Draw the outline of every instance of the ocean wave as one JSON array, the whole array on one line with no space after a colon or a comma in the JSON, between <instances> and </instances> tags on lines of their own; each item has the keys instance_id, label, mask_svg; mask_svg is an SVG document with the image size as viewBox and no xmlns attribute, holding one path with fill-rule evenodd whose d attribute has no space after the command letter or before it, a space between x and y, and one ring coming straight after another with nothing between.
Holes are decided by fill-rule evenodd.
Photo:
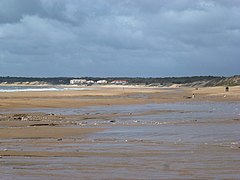
<instances>
[{"instance_id":1,"label":"ocean wave","mask_svg":"<svg viewBox=\"0 0 240 180\"><path fill-rule=\"evenodd\" d=\"M38 87L34 88L30 87L18 87L15 86L11 87L0 87L0 92L35 92L50 91L62 91L71 90L69 91L74 90L72 91L81 90L92 90L92 88L60 88L62 87L58 88L53 87L49 88L51 87L48 88L44 87L45 88Z\"/></svg>"}]
</instances>

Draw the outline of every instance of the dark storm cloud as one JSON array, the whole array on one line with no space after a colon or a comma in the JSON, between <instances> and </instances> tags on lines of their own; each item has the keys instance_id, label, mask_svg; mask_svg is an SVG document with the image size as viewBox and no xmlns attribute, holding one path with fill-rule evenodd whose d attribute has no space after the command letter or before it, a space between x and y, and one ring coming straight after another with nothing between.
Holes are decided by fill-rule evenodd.
<instances>
[{"instance_id":1,"label":"dark storm cloud","mask_svg":"<svg viewBox=\"0 0 240 180\"><path fill-rule=\"evenodd\" d=\"M41 7L41 3L39 1L33 0L25 0L21 1L17 0L1 0L0 3L0 23L12 23L20 21L20 20L22 17L22 15L27 14L31 15L36 13L39 11L38 7Z\"/></svg>"},{"instance_id":2,"label":"dark storm cloud","mask_svg":"<svg viewBox=\"0 0 240 180\"><path fill-rule=\"evenodd\" d=\"M239 61L240 53L238 49L240 42L240 2L236 0L198 0L194 1L188 0L77 0L0 0L0 75L39 76L163 76L196 75L228 75L239 74Z\"/></svg>"}]
</instances>

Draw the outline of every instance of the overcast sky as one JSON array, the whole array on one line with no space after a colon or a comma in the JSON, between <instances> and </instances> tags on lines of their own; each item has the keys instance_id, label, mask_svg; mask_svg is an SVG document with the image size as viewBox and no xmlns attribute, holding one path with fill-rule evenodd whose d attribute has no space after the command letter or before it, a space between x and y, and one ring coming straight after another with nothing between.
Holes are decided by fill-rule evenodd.
<instances>
[{"instance_id":1,"label":"overcast sky","mask_svg":"<svg viewBox=\"0 0 240 180\"><path fill-rule=\"evenodd\" d=\"M173 76L214 75L220 75L227 76L240 74L240 0L0 0L0 76L88 76L150 76L154 77Z\"/></svg>"}]
</instances>

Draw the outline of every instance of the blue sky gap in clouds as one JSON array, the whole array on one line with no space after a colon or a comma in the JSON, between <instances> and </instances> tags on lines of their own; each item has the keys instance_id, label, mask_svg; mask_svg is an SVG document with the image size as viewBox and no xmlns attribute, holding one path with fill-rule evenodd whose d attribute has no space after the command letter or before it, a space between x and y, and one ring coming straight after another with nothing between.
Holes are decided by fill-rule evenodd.
<instances>
[{"instance_id":1,"label":"blue sky gap in clouds","mask_svg":"<svg viewBox=\"0 0 240 180\"><path fill-rule=\"evenodd\" d=\"M229 76L239 74L240 64L240 0L234 0L109 0L0 0L0 76L128 76L178 76L211 75Z\"/></svg>"}]
</instances>

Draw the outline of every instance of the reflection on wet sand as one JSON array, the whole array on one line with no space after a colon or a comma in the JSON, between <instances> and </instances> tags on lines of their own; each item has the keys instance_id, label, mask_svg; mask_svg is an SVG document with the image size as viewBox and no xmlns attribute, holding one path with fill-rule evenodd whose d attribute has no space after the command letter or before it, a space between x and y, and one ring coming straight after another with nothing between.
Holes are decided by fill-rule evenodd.
<instances>
[{"instance_id":1,"label":"reflection on wet sand","mask_svg":"<svg viewBox=\"0 0 240 180\"><path fill-rule=\"evenodd\" d=\"M0 119L0 178L5 179L18 179L22 180L29 179L239 179L240 175L240 138L240 102L221 102L195 101L188 102L155 103L123 105L99 105L77 108L57 108L11 109L7 111L1 110Z\"/></svg>"}]
</instances>

